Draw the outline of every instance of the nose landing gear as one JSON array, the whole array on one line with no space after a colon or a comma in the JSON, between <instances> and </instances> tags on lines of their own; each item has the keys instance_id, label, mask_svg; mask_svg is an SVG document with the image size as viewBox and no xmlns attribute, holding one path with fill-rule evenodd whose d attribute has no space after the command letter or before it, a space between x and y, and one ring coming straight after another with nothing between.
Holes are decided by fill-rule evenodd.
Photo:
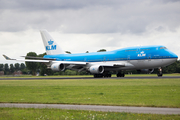
<instances>
[{"instance_id":1,"label":"nose landing gear","mask_svg":"<svg viewBox=\"0 0 180 120\"><path fill-rule=\"evenodd\" d=\"M162 77L163 76L162 69L163 68L158 68L158 72L157 75L158 77Z\"/></svg>"}]
</instances>

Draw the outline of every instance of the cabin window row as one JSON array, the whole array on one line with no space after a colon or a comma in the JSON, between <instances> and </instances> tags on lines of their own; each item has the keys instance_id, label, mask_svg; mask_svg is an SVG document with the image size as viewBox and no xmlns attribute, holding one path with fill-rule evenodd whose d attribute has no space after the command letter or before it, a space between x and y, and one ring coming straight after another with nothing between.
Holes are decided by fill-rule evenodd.
<instances>
[{"instance_id":1,"label":"cabin window row","mask_svg":"<svg viewBox=\"0 0 180 120\"><path fill-rule=\"evenodd\" d=\"M125 50L125 52L138 51L138 49L133 49L131 50ZM140 51L146 51L151 49L140 49Z\"/></svg>"}]
</instances>

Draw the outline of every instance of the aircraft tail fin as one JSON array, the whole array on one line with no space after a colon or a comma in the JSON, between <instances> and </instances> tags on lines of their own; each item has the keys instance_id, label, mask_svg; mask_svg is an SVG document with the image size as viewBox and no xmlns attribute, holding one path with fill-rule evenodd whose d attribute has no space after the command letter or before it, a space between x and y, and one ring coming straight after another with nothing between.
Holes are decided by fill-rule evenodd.
<instances>
[{"instance_id":1,"label":"aircraft tail fin","mask_svg":"<svg viewBox=\"0 0 180 120\"><path fill-rule=\"evenodd\" d=\"M40 30L40 31L42 38L45 48L47 55L52 55L61 54L65 54L65 53L61 48L51 36L48 32L47 30Z\"/></svg>"}]
</instances>

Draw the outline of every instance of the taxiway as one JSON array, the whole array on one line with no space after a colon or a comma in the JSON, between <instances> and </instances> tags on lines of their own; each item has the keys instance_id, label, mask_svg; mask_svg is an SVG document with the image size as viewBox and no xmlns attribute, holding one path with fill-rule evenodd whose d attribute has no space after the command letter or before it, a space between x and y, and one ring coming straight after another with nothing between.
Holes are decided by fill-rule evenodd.
<instances>
[{"instance_id":1,"label":"taxiway","mask_svg":"<svg viewBox=\"0 0 180 120\"><path fill-rule=\"evenodd\" d=\"M138 113L142 113L159 114L180 114L180 108L162 108L146 107L137 107L121 106L108 106L92 105L76 105L60 104L28 104L12 103L0 103L0 107L18 108L50 108L61 109L78 110L87 110L96 111L113 112L119 112Z\"/></svg>"}]
</instances>

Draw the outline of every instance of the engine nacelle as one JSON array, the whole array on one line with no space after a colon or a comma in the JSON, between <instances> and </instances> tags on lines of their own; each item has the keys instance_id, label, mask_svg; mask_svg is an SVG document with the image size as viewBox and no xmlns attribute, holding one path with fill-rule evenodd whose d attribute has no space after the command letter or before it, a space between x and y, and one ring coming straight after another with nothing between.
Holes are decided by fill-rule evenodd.
<instances>
[{"instance_id":1,"label":"engine nacelle","mask_svg":"<svg viewBox=\"0 0 180 120\"><path fill-rule=\"evenodd\" d=\"M104 67L99 65L93 65L95 66L91 66L89 69L89 71L93 74L102 74L104 71Z\"/></svg>"},{"instance_id":2,"label":"engine nacelle","mask_svg":"<svg viewBox=\"0 0 180 120\"><path fill-rule=\"evenodd\" d=\"M151 73L155 70L153 69L142 69L140 70L136 70L144 73L152 74Z\"/></svg>"},{"instance_id":3,"label":"engine nacelle","mask_svg":"<svg viewBox=\"0 0 180 120\"><path fill-rule=\"evenodd\" d=\"M51 65L51 69L54 71L64 71L65 69L65 65L61 63L55 63Z\"/></svg>"}]
</instances>

